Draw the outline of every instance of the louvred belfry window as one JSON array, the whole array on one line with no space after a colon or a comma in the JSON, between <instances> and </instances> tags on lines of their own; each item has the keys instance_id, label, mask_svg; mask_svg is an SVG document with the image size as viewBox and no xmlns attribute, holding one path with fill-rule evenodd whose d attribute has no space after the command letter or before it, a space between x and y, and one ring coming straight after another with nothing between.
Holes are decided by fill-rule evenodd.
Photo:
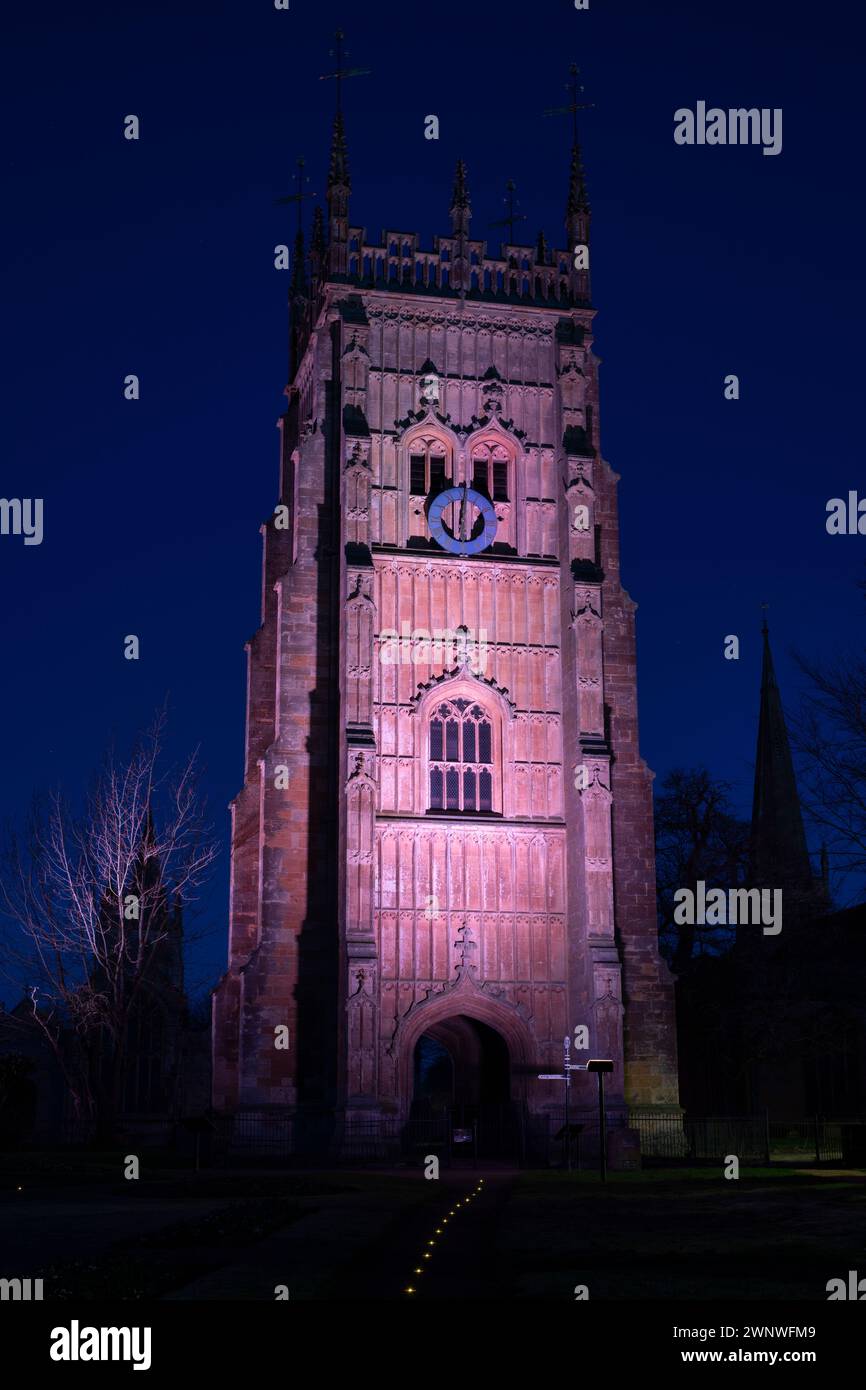
<instances>
[{"instance_id":1,"label":"louvred belfry window","mask_svg":"<svg viewBox=\"0 0 866 1390\"><path fill-rule=\"evenodd\" d=\"M473 451L472 462L472 478L474 487L484 493L494 501L509 501L509 457L504 447L496 445L486 446L480 445Z\"/></svg>"},{"instance_id":2,"label":"louvred belfry window","mask_svg":"<svg viewBox=\"0 0 866 1390\"><path fill-rule=\"evenodd\" d=\"M454 699L435 707L430 722L429 761L430 792L429 807L433 810L457 812L490 812L493 808L493 744L491 719L487 711L477 703L464 699Z\"/></svg>"},{"instance_id":3,"label":"louvred belfry window","mask_svg":"<svg viewBox=\"0 0 866 1390\"><path fill-rule=\"evenodd\" d=\"M437 441L418 440L411 448L410 457L410 495L415 496L435 495L450 484L448 458L445 447Z\"/></svg>"}]
</instances>

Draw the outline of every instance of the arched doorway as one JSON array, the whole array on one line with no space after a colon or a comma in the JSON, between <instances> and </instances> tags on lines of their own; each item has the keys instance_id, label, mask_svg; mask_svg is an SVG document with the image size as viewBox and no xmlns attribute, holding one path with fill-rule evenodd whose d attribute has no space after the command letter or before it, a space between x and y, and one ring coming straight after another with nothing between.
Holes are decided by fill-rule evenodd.
<instances>
[{"instance_id":1,"label":"arched doorway","mask_svg":"<svg viewBox=\"0 0 866 1390\"><path fill-rule=\"evenodd\" d=\"M409 1123L419 1127L428 1124L452 1130L472 1130L479 1155L487 1157L501 1157L513 1154L517 1143L517 1115L512 1099L511 1075L512 1065L507 1042L497 1030L482 1020L468 1015L457 1014L431 1023L414 1044L412 1100Z\"/></svg>"}]
</instances>

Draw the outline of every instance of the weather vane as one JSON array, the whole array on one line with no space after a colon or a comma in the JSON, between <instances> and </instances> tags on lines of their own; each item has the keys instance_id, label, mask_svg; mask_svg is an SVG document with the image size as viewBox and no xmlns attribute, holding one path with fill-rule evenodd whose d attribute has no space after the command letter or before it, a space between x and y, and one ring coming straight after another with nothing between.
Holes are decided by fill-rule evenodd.
<instances>
[{"instance_id":1,"label":"weather vane","mask_svg":"<svg viewBox=\"0 0 866 1390\"><path fill-rule=\"evenodd\" d=\"M303 156L299 156L297 162L297 173L291 177L297 182L297 192L275 200L277 205L288 205L296 202L297 206L298 233L302 231L302 201L307 198L313 198L317 196L315 191L303 192L303 183L309 183L309 177L304 175L305 161Z\"/></svg>"},{"instance_id":2,"label":"weather vane","mask_svg":"<svg viewBox=\"0 0 866 1390\"><path fill-rule=\"evenodd\" d=\"M362 75L369 75L372 70L357 68L348 69L343 67L344 59L349 56L349 51L343 49L344 32L339 28L335 34L336 48L329 51L330 56L335 56L337 60L337 70L331 73L320 75L319 80L336 80L336 113L341 114L342 82L344 78Z\"/></svg>"},{"instance_id":3,"label":"weather vane","mask_svg":"<svg viewBox=\"0 0 866 1390\"><path fill-rule=\"evenodd\" d=\"M568 106L547 109L543 114L547 116L566 114L571 114L573 121L573 144L578 145L578 126L577 113L581 110L591 109L595 107L595 102L580 102L577 97L585 91L583 85L579 83L580 70L576 64L572 63L570 67L570 81L565 85L566 89L571 94L572 100Z\"/></svg>"},{"instance_id":4,"label":"weather vane","mask_svg":"<svg viewBox=\"0 0 866 1390\"><path fill-rule=\"evenodd\" d=\"M516 213L514 194L516 190L516 185L513 180L509 179L506 184L506 196L504 200L508 205L508 214L505 218L496 220L490 224L495 227L508 225L509 229L509 244L514 242L514 222L527 220L526 215Z\"/></svg>"}]
</instances>

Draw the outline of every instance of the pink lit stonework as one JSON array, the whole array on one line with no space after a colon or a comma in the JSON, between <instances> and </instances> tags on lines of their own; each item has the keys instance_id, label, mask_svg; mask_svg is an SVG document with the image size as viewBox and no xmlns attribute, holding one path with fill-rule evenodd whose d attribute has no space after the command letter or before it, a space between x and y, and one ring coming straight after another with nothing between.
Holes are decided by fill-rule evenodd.
<instances>
[{"instance_id":1,"label":"pink lit stonework","mask_svg":"<svg viewBox=\"0 0 866 1390\"><path fill-rule=\"evenodd\" d=\"M598 383L588 276L565 250L508 245L499 260L469 234L469 196L461 164L451 205L452 234L422 253L415 235L389 231L377 247L348 219L349 179L342 125L337 118L327 208L292 284L294 371L281 436L280 511L264 525L262 622L249 644L245 780L234 803L229 961L214 1006L214 1107L221 1112L273 1110L320 1117L338 1137L346 1116L409 1116L417 1041L426 1033L449 1050L458 1092L471 1100L477 1062L473 1020L495 1031L507 1047L510 1101L527 1116L562 1106L562 1085L535 1077L561 1068L563 1037L586 1025L591 1047L572 1058L611 1057L616 1064L605 1091L612 1107L678 1110L672 981L657 951L651 778L638 747L634 603L620 584L617 475L600 455ZM430 536L425 513L438 485L485 488L497 515L493 546L465 558L442 549ZM568 246L589 242L589 213L578 152L574 152L566 225ZM570 1099L575 1111L594 1112L595 1079L577 1072ZM427 637L467 629L471 652ZM273 1046L277 1026L289 1027L289 1047ZM456 503L445 516L458 529Z\"/></svg>"}]
</instances>

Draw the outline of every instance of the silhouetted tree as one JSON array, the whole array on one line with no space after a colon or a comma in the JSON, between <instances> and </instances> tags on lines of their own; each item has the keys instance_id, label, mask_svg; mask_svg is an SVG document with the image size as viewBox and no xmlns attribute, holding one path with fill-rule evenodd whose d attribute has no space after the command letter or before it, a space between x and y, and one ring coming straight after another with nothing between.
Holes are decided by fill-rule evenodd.
<instances>
[{"instance_id":1,"label":"silhouetted tree","mask_svg":"<svg viewBox=\"0 0 866 1390\"><path fill-rule=\"evenodd\" d=\"M124 762L109 755L79 816L57 792L36 803L23 841L12 832L4 849L0 871L0 913L7 919L3 954L4 973L26 991L30 1021L42 1031L62 1071L79 1120L96 1121L100 1136L109 1137L120 1107L128 1027L158 950L169 932L172 906L195 895L218 851L203 822L203 807L197 790L195 753L174 775L160 773L160 756L166 715L161 714Z\"/></svg>"},{"instance_id":2,"label":"silhouetted tree","mask_svg":"<svg viewBox=\"0 0 866 1390\"><path fill-rule=\"evenodd\" d=\"M845 872L862 874L866 869L866 656L859 654L822 664L797 655L795 659L810 684L794 724L795 742L801 766L801 797L808 816L822 829L832 861ZM866 593L866 581L858 586Z\"/></svg>"},{"instance_id":3,"label":"silhouetted tree","mask_svg":"<svg viewBox=\"0 0 866 1390\"><path fill-rule=\"evenodd\" d=\"M695 892L698 881L703 880L708 887L733 888L743 882L748 858L749 826L732 813L729 798L729 785L714 779L706 768L673 770L663 779L655 801L656 863L660 947L675 973L680 975L694 957L708 953L716 954L731 944L731 934L726 926L676 923L674 895L679 888Z\"/></svg>"}]
</instances>

